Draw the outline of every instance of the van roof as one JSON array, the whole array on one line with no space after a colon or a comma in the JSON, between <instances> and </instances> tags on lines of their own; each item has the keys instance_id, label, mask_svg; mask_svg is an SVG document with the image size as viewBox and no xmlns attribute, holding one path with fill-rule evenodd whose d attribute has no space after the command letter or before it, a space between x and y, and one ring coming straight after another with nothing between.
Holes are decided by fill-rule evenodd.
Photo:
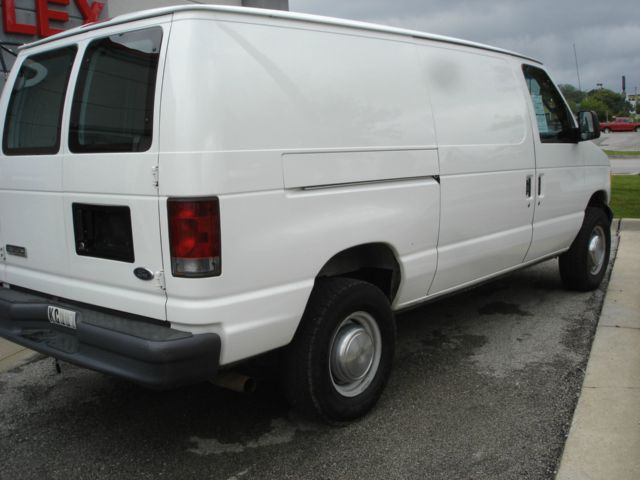
<instances>
[{"instance_id":1,"label":"van roof","mask_svg":"<svg viewBox=\"0 0 640 480\"><path fill-rule=\"evenodd\" d=\"M518 57L538 63L542 63L539 60L511 51L483 44L446 36L431 34L414 30L393 27L370 23L285 11L256 8L213 5L180 5L141 11L122 15L114 18L80 26L60 33L47 38L30 43L19 48L26 49L40 45L83 32L95 30L133 21L180 12L190 11L199 12L221 12L287 19L312 23L348 27L356 29L387 33L471 47L500 53Z\"/></svg>"}]
</instances>

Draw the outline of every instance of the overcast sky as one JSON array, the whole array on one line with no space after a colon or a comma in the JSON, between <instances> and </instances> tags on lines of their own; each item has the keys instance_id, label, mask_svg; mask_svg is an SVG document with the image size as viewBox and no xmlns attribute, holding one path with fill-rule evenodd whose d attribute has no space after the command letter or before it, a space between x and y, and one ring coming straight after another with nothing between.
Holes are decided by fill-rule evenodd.
<instances>
[{"instance_id":1,"label":"overcast sky","mask_svg":"<svg viewBox=\"0 0 640 480\"><path fill-rule=\"evenodd\" d=\"M627 75L627 93L634 93L636 86L640 92L640 0L397 0L290 0L290 11L310 13L377 23L467 39L515 51L541 60L547 67L557 83L568 83L578 86L573 47L575 42L577 52L582 90L592 90L598 82L617 92L621 92L621 75Z\"/></svg>"}]
</instances>

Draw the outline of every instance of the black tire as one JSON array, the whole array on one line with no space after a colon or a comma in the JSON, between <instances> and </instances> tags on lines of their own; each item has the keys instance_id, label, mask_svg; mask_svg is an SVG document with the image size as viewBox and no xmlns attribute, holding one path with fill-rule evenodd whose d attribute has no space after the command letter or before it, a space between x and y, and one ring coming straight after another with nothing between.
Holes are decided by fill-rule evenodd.
<instances>
[{"instance_id":1,"label":"black tire","mask_svg":"<svg viewBox=\"0 0 640 480\"><path fill-rule=\"evenodd\" d=\"M580 291L589 291L597 289L605 274L609 262L611 239L610 230L611 226L610 221L605 211L599 208L589 207L586 211L582 226L570 249L559 257L559 265L561 278L567 288ZM590 253L590 245L595 236L598 237L595 247L591 249L594 253ZM604 251L601 255L597 246L600 242L604 242Z\"/></svg>"},{"instance_id":2,"label":"black tire","mask_svg":"<svg viewBox=\"0 0 640 480\"><path fill-rule=\"evenodd\" d=\"M292 406L301 412L329 423L339 423L356 419L366 414L377 402L390 376L395 347L396 328L393 314L387 298L379 288L367 282L346 278L320 278L316 282L298 330L292 342L283 352L282 378L285 395ZM378 360L372 353L369 366L361 383L341 383L334 371L339 369L333 366L332 359L340 358L331 347L339 342L338 338L345 339L345 332L358 331L361 339L369 335L372 347L366 351L379 352ZM368 329L378 330L379 335L360 332L358 321L363 318ZM370 325L371 319L375 320L375 326Z\"/></svg>"}]
</instances>

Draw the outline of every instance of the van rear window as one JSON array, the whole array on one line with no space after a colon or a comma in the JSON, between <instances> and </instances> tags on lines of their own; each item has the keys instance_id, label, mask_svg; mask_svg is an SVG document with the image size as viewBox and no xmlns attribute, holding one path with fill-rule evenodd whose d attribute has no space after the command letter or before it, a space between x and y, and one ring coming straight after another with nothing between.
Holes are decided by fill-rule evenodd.
<instances>
[{"instance_id":1,"label":"van rear window","mask_svg":"<svg viewBox=\"0 0 640 480\"><path fill-rule=\"evenodd\" d=\"M77 153L116 152L141 152L149 149L152 142L155 91L162 32L160 26L147 29L120 34L96 40L90 43L84 56L73 100L69 138L70 151Z\"/></svg>"},{"instance_id":2,"label":"van rear window","mask_svg":"<svg viewBox=\"0 0 640 480\"><path fill-rule=\"evenodd\" d=\"M22 64L14 84L5 121L3 140L3 152L8 155L33 155L54 154L59 152L61 124L65 95L71 70L77 50L76 47L68 47L28 57Z\"/></svg>"}]
</instances>

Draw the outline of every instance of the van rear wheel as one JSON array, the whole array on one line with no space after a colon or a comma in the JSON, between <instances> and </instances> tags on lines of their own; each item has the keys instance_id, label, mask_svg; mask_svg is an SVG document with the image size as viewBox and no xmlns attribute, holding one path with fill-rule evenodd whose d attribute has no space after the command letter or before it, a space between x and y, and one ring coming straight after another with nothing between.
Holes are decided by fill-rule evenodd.
<instances>
[{"instance_id":1,"label":"van rear wheel","mask_svg":"<svg viewBox=\"0 0 640 480\"><path fill-rule=\"evenodd\" d=\"M375 404L381 395L390 375L395 346L396 331L394 318L387 298L381 290L367 282L346 278L322 278L317 280L298 330L292 342L284 351L282 371L284 392L292 406L304 413L330 423L351 421L366 414Z\"/></svg>"},{"instance_id":2,"label":"van rear wheel","mask_svg":"<svg viewBox=\"0 0 640 480\"><path fill-rule=\"evenodd\" d=\"M609 260L611 239L609 218L601 208L589 207L586 211L582 226L570 249L559 257L559 265L561 278L566 287L574 290L585 291L595 290L600 284L606 271Z\"/></svg>"}]
</instances>

